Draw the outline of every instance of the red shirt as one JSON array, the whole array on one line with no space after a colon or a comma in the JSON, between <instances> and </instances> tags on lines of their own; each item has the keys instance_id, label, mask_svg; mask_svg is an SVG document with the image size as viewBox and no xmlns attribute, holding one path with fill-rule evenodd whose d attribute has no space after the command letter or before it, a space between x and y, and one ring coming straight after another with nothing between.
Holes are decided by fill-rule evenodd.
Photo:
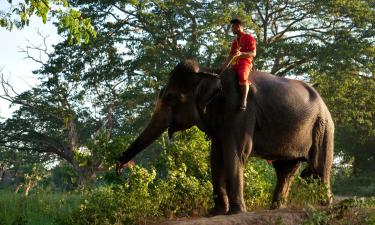
<instances>
[{"instance_id":1,"label":"red shirt","mask_svg":"<svg viewBox=\"0 0 375 225\"><path fill-rule=\"evenodd\" d=\"M251 35L244 32L243 32L238 40L237 38L234 40L233 40L230 53L231 55L235 53L239 46L240 46L240 50L241 52L245 52L254 51L256 48L256 42L255 38ZM234 64L251 63L253 59L253 57L249 58L241 58Z\"/></svg>"}]
</instances>

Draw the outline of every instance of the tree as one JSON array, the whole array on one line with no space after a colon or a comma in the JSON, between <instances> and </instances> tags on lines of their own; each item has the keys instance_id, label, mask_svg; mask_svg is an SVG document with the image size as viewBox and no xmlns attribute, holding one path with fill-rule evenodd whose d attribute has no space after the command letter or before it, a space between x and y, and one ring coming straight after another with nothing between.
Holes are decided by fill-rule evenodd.
<instances>
[{"instance_id":1,"label":"tree","mask_svg":"<svg viewBox=\"0 0 375 225\"><path fill-rule=\"evenodd\" d=\"M312 79L319 84L317 88L324 97L331 110L334 119L336 124L336 151L342 155L345 162L350 162L354 160L353 165L353 171L355 175L359 175L373 172L375 168L374 163L375 155L373 150L375 147L375 87L375 78L364 76L354 69L343 71L337 71L333 74L323 76L315 74Z\"/></svg>"},{"instance_id":2,"label":"tree","mask_svg":"<svg viewBox=\"0 0 375 225\"><path fill-rule=\"evenodd\" d=\"M49 17L54 17L58 19L58 23L59 33L66 33L70 43L74 42L78 44L83 41L86 43L92 38L96 36L96 32L93 27L89 18L87 18L79 11L70 6L68 0L27 0L19 2L18 5L12 5L12 0L8 0L9 8L7 11L4 9L0 10L0 26L12 31L14 26L21 29L25 26L29 25L31 15L36 15L42 19L43 23L46 23Z\"/></svg>"},{"instance_id":3,"label":"tree","mask_svg":"<svg viewBox=\"0 0 375 225\"><path fill-rule=\"evenodd\" d=\"M72 46L65 41L54 46L54 51L48 54L48 61L41 64L41 68L35 72L41 81L40 85L32 90L21 94L2 96L10 101L21 106L11 119L8 119L0 130L6 139L6 146L21 150L25 148L34 152L47 152L55 154L71 163L79 171L86 171L109 161L115 154L111 148L118 150L125 149L128 136L139 132L149 118L155 97L166 80L169 72L183 58L197 58L204 66L215 67L222 63L229 50L230 42L228 21L233 17L241 17L256 37L258 44L258 55L255 61L255 68L272 72L279 76L302 74L301 77L317 83L326 84L339 78L346 74L358 79L373 79L374 66L372 62L374 50L374 3L366 1L355 1L337 0L328 2L317 0L306 1L274 0L245 2L230 0L220 3L216 1L173 1L167 0L157 1L145 0L141 1L79 1L74 6L78 7L84 15L90 18L98 36L88 43L80 46ZM342 100L341 97L333 101L328 101L334 115L340 114L340 108L333 105ZM324 90L325 85L321 85L323 96L329 98L333 93ZM373 98L373 92L368 92L364 98ZM349 120L342 120L343 128ZM353 104L346 105L354 111ZM358 93L362 93L362 88L358 88ZM343 151L350 152L346 147Z\"/></svg>"}]
</instances>

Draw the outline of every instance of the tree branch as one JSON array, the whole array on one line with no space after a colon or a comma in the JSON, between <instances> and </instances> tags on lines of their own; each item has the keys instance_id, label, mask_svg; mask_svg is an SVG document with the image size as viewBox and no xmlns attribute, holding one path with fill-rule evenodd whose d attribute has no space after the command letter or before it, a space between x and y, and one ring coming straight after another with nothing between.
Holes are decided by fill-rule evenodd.
<instances>
[{"instance_id":1,"label":"tree branch","mask_svg":"<svg viewBox=\"0 0 375 225\"><path fill-rule=\"evenodd\" d=\"M30 44L23 48L19 47L19 52L23 53L27 54L26 55L25 59L30 59L40 64L45 65L45 62L43 62L42 55L42 53L49 57L50 57L50 54L48 53L47 40L48 36L49 35L45 36L39 32L41 31L38 30L37 33L43 40L43 44L38 45L38 46L32 43L30 40L26 39L26 41ZM37 58L31 54L30 55L30 50L35 50L39 51L39 58Z\"/></svg>"},{"instance_id":2,"label":"tree branch","mask_svg":"<svg viewBox=\"0 0 375 225\"><path fill-rule=\"evenodd\" d=\"M282 77L286 75L286 73L287 73L291 70L295 68L295 67L304 63L308 60L304 58L304 59L297 60L287 64L288 65L282 65L282 67L278 70L281 70L281 68L286 68L280 72L278 72L274 75L279 76L281 76Z\"/></svg>"}]
</instances>

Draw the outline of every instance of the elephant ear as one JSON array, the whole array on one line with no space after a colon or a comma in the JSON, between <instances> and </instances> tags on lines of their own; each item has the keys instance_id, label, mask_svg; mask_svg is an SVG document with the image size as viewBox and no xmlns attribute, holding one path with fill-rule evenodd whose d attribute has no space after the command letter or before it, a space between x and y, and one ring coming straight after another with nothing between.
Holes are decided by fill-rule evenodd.
<instances>
[{"instance_id":1,"label":"elephant ear","mask_svg":"<svg viewBox=\"0 0 375 225\"><path fill-rule=\"evenodd\" d=\"M221 79L220 78L217 74L206 72L200 72L196 74L201 77L201 79L197 86L196 91L196 98L198 109L200 112L205 113L207 105L222 91Z\"/></svg>"}]
</instances>

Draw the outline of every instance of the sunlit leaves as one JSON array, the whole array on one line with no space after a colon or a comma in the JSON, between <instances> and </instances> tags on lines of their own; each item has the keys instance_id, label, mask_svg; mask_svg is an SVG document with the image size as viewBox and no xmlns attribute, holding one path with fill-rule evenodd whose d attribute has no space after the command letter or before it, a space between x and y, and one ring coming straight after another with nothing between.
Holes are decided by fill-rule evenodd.
<instances>
[{"instance_id":1,"label":"sunlit leaves","mask_svg":"<svg viewBox=\"0 0 375 225\"><path fill-rule=\"evenodd\" d=\"M9 5L11 12L0 11L0 26L10 30L15 26L21 29L25 26L28 26L30 22L30 18L35 15L41 18L44 24L49 19L55 17L59 20L59 24L60 32L66 32L70 43L80 44L82 41L86 43L97 35L93 27L89 18L84 18L79 11L70 7L67 0L27 0L21 2L17 5Z\"/></svg>"},{"instance_id":2,"label":"sunlit leaves","mask_svg":"<svg viewBox=\"0 0 375 225\"><path fill-rule=\"evenodd\" d=\"M69 43L74 43L72 42L78 43L82 40L87 44L92 37L96 37L96 32L92 26L91 24L91 20L88 18L83 18L80 12L76 10L72 9L70 9L68 13L61 15L60 21L59 25L60 31L65 30L67 31L68 35L68 39Z\"/></svg>"}]
</instances>

